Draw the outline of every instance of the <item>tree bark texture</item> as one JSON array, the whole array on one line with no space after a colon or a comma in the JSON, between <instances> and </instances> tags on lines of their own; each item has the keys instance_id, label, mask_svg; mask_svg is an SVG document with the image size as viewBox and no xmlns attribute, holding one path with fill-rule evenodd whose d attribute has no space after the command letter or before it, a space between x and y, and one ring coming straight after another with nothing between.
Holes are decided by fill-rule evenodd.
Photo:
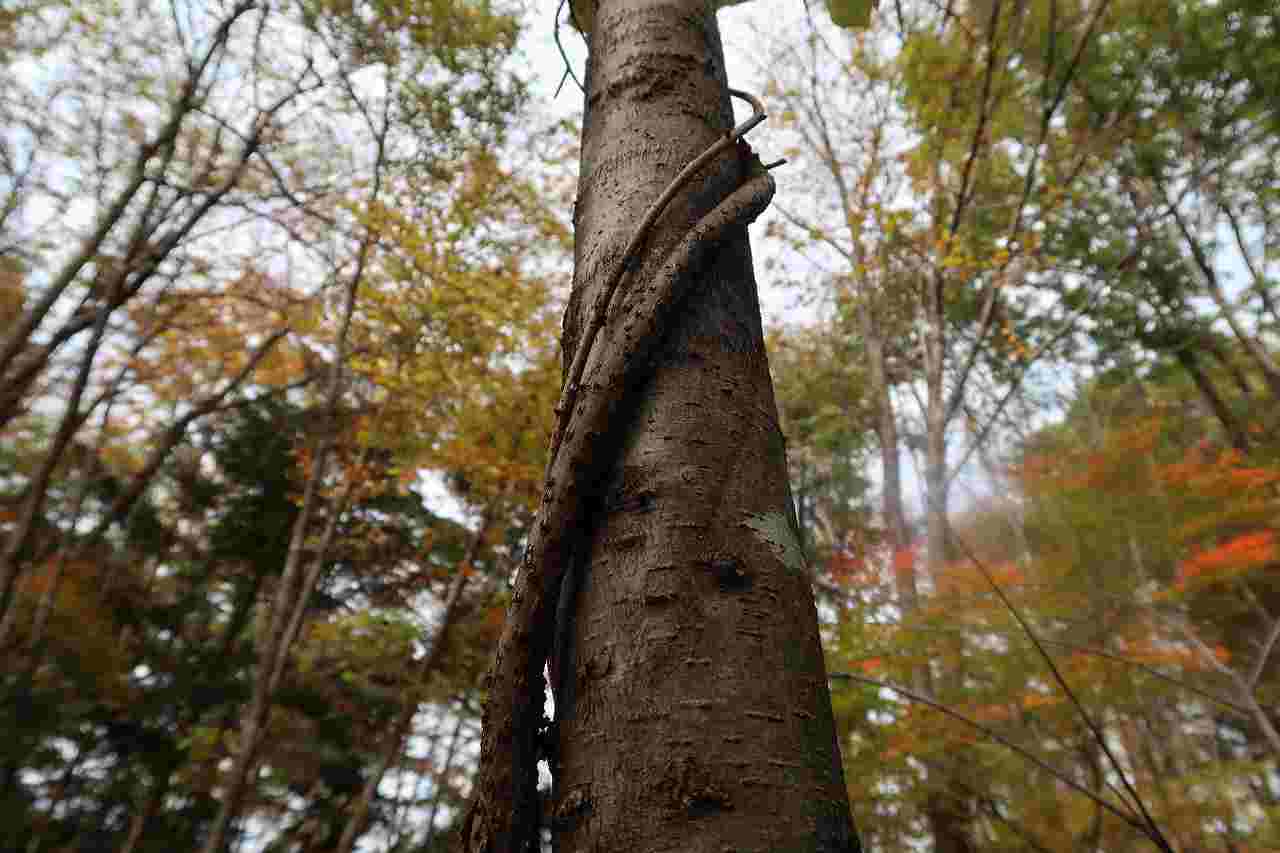
<instances>
[{"instance_id":1,"label":"tree bark texture","mask_svg":"<svg viewBox=\"0 0 1280 853\"><path fill-rule=\"evenodd\" d=\"M631 260L626 252L648 210L686 165L724 137L732 122L718 31L709 0L606 0L593 8L580 187L575 212L576 272L562 343L570 370L542 499L491 671L476 789L462 834L469 853L521 853L534 843L541 807L534 789L538 756L546 754L554 768L553 829L558 850L857 850L843 779L809 580L799 542L763 342L746 228L770 200L774 184L745 143L729 146L677 194ZM538 736L545 668L555 636L552 667L560 718L545 736ZM627 269L598 338L593 331L619 268Z\"/></svg>"},{"instance_id":2,"label":"tree bark texture","mask_svg":"<svg viewBox=\"0 0 1280 853\"><path fill-rule=\"evenodd\" d=\"M846 851L858 849L847 802L809 578L799 540L765 350L746 226L740 222L679 274L693 278L687 294L664 326L645 377L610 423L612 460L603 468L582 527L573 582L562 597L569 624L558 673L553 830L557 850ZM580 184L575 216L575 283L564 331L565 352L573 354L599 292L639 219L680 169L733 126L721 45L712 6L704 0L605 0L598 5L590 40ZM607 350L625 342L626 317L688 233L750 176L742 146L713 163L667 208L621 291L600 348Z\"/></svg>"}]
</instances>

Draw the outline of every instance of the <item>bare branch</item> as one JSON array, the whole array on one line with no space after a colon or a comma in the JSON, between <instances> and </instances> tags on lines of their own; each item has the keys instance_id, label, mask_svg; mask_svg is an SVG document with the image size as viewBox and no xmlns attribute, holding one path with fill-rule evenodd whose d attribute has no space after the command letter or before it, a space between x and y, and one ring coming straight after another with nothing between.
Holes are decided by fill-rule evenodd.
<instances>
[{"instance_id":1,"label":"bare branch","mask_svg":"<svg viewBox=\"0 0 1280 853\"><path fill-rule=\"evenodd\" d=\"M256 5L256 0L240 0L216 30L202 59L192 70L168 118L154 140L141 146L136 154L129 179L91 233L78 250L53 277L40 300L21 318L0 347L0 376L4 375L13 359L26 345L32 333L75 279L81 269L95 257L147 179L146 166L153 157L171 149L185 119L196 106L196 91L203 75L212 60L223 48L236 21Z\"/></svg>"}]
</instances>

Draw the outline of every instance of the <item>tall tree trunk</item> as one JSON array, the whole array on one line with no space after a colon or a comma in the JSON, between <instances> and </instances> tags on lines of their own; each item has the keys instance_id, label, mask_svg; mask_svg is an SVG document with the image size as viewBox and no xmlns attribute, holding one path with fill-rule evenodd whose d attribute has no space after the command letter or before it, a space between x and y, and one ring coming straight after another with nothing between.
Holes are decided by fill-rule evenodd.
<instances>
[{"instance_id":1,"label":"tall tree trunk","mask_svg":"<svg viewBox=\"0 0 1280 853\"><path fill-rule=\"evenodd\" d=\"M876 410L876 431L879 447L882 487L882 517L894 571L895 585L904 610L914 611L918 596L914 559L908 559L905 552L910 543L903 496L900 457L900 441L896 413L891 395L884 336L881 327L868 299L864 299L859 310L859 321L867 353L868 393Z\"/></svg>"},{"instance_id":2,"label":"tall tree trunk","mask_svg":"<svg viewBox=\"0 0 1280 853\"><path fill-rule=\"evenodd\" d=\"M870 391L878 408L877 425L883 486L882 511L899 605L906 620L911 619L919 607L919 589L915 556L908 552L910 536L906 520L900 465L898 429L885 367L884 342L868 309L863 307L863 334L867 345ZM926 509L929 569L933 578L945 561L947 472L945 462L945 422L935 416L929 418L926 450L927 492L930 499ZM940 789L926 799L923 810L934 840L935 853L969 853L974 849L969 839L971 805L966 797L956 792L959 786L944 778ZM927 662L911 670L911 685L924 696L934 695L934 678ZM930 396L930 415L942 412L942 394ZM930 773L946 774L947 768L930 768Z\"/></svg>"},{"instance_id":3,"label":"tall tree trunk","mask_svg":"<svg viewBox=\"0 0 1280 853\"><path fill-rule=\"evenodd\" d=\"M946 458L946 422L941 413L942 394L935 395L931 386L929 392L929 409L926 415L926 484L927 568L930 578L937 582L950 558L948 511L949 482ZM947 778L953 765L948 762L929 773L942 778L930 780L930 786L937 789L925 800L924 811L934 842L933 853L973 853L976 849L971 837L973 817L973 804L960 785ZM936 680L926 664L919 676L930 693L935 693ZM941 681L949 681L959 677L960 673L943 673ZM945 638L943 642L959 641Z\"/></svg>"},{"instance_id":4,"label":"tall tree trunk","mask_svg":"<svg viewBox=\"0 0 1280 853\"><path fill-rule=\"evenodd\" d=\"M745 227L735 227L701 268L688 271L697 281L654 355L655 368L622 433L621 448L590 521L593 537L581 562L570 655L560 696L554 830L559 850L776 848L791 851L845 851L856 847L838 753L808 573L798 544ZM577 213L575 296L566 324L566 352L572 352L607 263L628 240L632 224L682 167L732 126L718 27L707 2L606 1L600 4L592 36ZM660 221L631 289L643 288L667 249L747 177L740 157L722 157Z\"/></svg>"},{"instance_id":5,"label":"tall tree trunk","mask_svg":"<svg viewBox=\"0 0 1280 853\"><path fill-rule=\"evenodd\" d=\"M548 644L544 622L555 610L567 616L557 663L553 831L558 851L693 849L858 850L843 779L808 570L799 541L765 351L746 228L752 209L735 206L736 192L762 184L759 164L744 143L725 151L669 203L621 286L603 335L591 350L581 395L617 400L604 420L571 421L547 480L547 493L517 590L495 664L475 804L464 832L470 852L516 853L526 841L530 809L519 789L529 770L527 737L501 734L508 715L527 716ZM709 0L601 0L592 16L580 183L575 215L575 282L563 336L566 356L586 345L596 305L645 211L680 171L733 126L719 33ZM688 293L647 335L656 293ZM546 604L567 563L574 565L559 607ZM575 508L568 523L551 524L557 500Z\"/></svg>"},{"instance_id":6,"label":"tall tree trunk","mask_svg":"<svg viewBox=\"0 0 1280 853\"><path fill-rule=\"evenodd\" d=\"M926 568L929 578L936 583L950 558L950 532L948 518L949 484L946 430L952 414L945 385L946 344L945 309L941 274L928 283L925 303L927 315L923 345L926 387L925 435L925 462ZM957 761L949 761L936 769L930 768L930 785L933 790L924 803L923 811L933 839L935 853L971 853L977 849L971 840L973 803L963 786L946 777ZM959 673L940 673L937 679L927 663L917 676L930 693L936 696L937 682L954 679ZM958 399L959 389L953 389L952 396Z\"/></svg>"}]
</instances>

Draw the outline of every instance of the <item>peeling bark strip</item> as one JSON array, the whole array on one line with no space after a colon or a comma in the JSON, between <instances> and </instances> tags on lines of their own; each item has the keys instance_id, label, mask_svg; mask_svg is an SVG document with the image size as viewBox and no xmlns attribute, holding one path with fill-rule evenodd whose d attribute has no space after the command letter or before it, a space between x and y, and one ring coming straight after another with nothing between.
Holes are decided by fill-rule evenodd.
<instances>
[{"instance_id":1,"label":"peeling bark strip","mask_svg":"<svg viewBox=\"0 0 1280 853\"><path fill-rule=\"evenodd\" d=\"M596 7L590 40L573 295L565 318L564 351L570 364L555 455L490 676L476 792L462 834L468 853L520 853L537 843L537 766L544 681L559 583L576 555L576 599L563 678L572 683L573 708L558 710L553 825L559 850L703 849L857 851L844 786L808 578L798 561L784 453L768 371L745 226L769 204L774 184L746 145L728 146L674 197L646 236L635 229L685 165L723 140L732 123L718 30L709 0L604 0Z\"/></svg>"}]
</instances>

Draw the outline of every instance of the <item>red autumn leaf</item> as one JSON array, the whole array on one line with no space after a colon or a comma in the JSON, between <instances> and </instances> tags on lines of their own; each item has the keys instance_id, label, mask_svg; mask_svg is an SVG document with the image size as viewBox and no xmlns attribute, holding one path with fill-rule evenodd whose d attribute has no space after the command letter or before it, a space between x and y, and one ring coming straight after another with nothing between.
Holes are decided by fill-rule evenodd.
<instances>
[{"instance_id":1,"label":"red autumn leaf","mask_svg":"<svg viewBox=\"0 0 1280 853\"><path fill-rule=\"evenodd\" d=\"M1179 565L1177 581L1180 586L1193 579L1213 580L1215 576L1256 567L1277 560L1277 552L1274 530L1262 530L1233 537L1213 547L1198 551Z\"/></svg>"}]
</instances>

